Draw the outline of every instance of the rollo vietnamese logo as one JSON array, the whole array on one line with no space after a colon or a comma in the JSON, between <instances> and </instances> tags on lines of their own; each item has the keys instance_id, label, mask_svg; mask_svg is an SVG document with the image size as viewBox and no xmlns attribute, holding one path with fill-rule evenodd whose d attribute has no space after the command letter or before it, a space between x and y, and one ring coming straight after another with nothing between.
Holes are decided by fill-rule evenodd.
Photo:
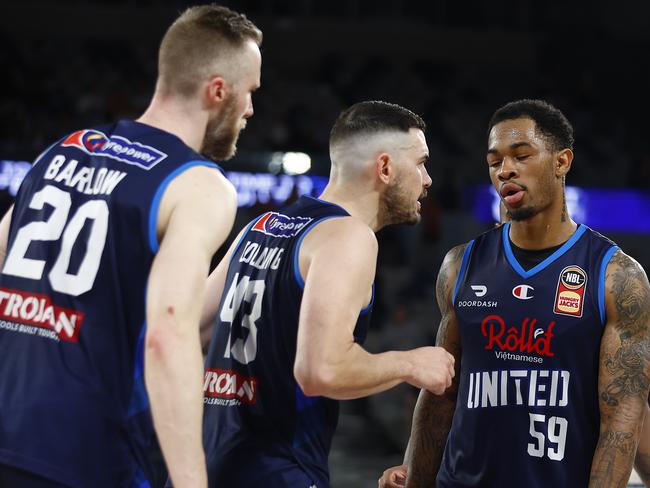
<instances>
[{"instance_id":1,"label":"rollo vietnamese logo","mask_svg":"<svg viewBox=\"0 0 650 488\"><path fill-rule=\"evenodd\" d=\"M520 326L516 325L507 327L504 320L501 316L495 314L485 317L481 324L481 331L483 335L488 340L485 349L489 350L498 349L503 351L532 354L536 354L550 357L555 355L551 349L552 338L554 337L553 330L556 321L552 321L545 329L538 324L536 319L525 318Z\"/></svg>"}]
</instances>

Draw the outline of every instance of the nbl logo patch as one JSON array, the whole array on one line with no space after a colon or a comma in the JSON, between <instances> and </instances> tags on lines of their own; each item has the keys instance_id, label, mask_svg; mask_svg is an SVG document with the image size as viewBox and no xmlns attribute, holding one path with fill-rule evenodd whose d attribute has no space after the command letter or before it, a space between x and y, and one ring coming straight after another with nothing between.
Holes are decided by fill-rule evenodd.
<instances>
[{"instance_id":1,"label":"nbl logo patch","mask_svg":"<svg viewBox=\"0 0 650 488\"><path fill-rule=\"evenodd\" d=\"M108 157L129 164L138 166L145 170L149 170L167 157L167 154L163 153L155 148L132 141L120 136L113 135L109 137L100 131L87 129L73 132L60 144L65 147L75 147L90 155Z\"/></svg>"},{"instance_id":2,"label":"nbl logo patch","mask_svg":"<svg viewBox=\"0 0 650 488\"><path fill-rule=\"evenodd\" d=\"M275 237L291 238L295 236L310 223L314 219L305 217L291 217L275 212L268 212L259 218L251 228L251 231L260 232L267 235Z\"/></svg>"},{"instance_id":3,"label":"nbl logo patch","mask_svg":"<svg viewBox=\"0 0 650 488\"><path fill-rule=\"evenodd\" d=\"M558 282L554 307L554 313L578 317L582 317L584 305L584 300L587 281L587 274L583 269L575 265L564 268L560 274Z\"/></svg>"}]
</instances>

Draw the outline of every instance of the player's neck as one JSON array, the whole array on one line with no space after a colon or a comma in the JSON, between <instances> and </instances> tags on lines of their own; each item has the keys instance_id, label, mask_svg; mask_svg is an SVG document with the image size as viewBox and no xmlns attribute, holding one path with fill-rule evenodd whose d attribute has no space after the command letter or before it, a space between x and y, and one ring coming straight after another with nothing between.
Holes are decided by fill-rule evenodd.
<instances>
[{"instance_id":1,"label":"player's neck","mask_svg":"<svg viewBox=\"0 0 650 488\"><path fill-rule=\"evenodd\" d=\"M366 191L358 187L351 188L347 186L337 185L331 183L326 186L324 191L319 198L325 201L339 205L343 208L351 215L363 221L375 232L381 227L378 221L379 198L376 192Z\"/></svg>"},{"instance_id":2,"label":"player's neck","mask_svg":"<svg viewBox=\"0 0 650 488\"><path fill-rule=\"evenodd\" d=\"M520 221L512 221L510 229L510 239L518 248L534 250L544 249L559 245L567 241L577 229L577 225L566 213L564 220L553 213L540 212L531 218Z\"/></svg>"},{"instance_id":3,"label":"player's neck","mask_svg":"<svg viewBox=\"0 0 650 488\"><path fill-rule=\"evenodd\" d=\"M184 102L170 96L165 96L157 91L154 96L149 106L142 116L135 120L138 122L143 123L165 131L177 136L188 146L198 153L200 151L204 136L207 123L207 114L195 109L191 106L191 102Z\"/></svg>"}]
</instances>

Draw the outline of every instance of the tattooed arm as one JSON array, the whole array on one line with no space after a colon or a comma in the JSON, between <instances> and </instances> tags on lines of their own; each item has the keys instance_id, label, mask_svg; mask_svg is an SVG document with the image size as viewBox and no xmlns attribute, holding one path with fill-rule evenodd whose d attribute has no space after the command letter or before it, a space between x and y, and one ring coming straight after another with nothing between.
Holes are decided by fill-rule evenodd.
<instances>
[{"instance_id":1,"label":"tattooed arm","mask_svg":"<svg viewBox=\"0 0 650 488\"><path fill-rule=\"evenodd\" d=\"M411 434L404 462L408 467L407 488L435 487L437 474L440 466L447 438L451 425L457 397L461 354L460 337L457 320L452 302L453 292L466 245L461 245L450 250L444 260L439 273L436 288L437 301L441 312L441 320L438 331L436 345L443 347L455 357L455 376L452 384L443 395L437 396L425 390L421 390L414 412Z\"/></svg>"},{"instance_id":2,"label":"tattooed arm","mask_svg":"<svg viewBox=\"0 0 650 488\"><path fill-rule=\"evenodd\" d=\"M640 477L643 481L646 487L650 487L650 406L646 410L645 420L635 459L635 468Z\"/></svg>"},{"instance_id":3,"label":"tattooed arm","mask_svg":"<svg viewBox=\"0 0 650 488\"><path fill-rule=\"evenodd\" d=\"M639 440L650 386L650 285L643 269L635 260L618 250L607 267L606 280L606 301L607 319L600 349L599 391L600 413L600 434L592 464L589 488L625 487L630 475L637 445Z\"/></svg>"}]
</instances>

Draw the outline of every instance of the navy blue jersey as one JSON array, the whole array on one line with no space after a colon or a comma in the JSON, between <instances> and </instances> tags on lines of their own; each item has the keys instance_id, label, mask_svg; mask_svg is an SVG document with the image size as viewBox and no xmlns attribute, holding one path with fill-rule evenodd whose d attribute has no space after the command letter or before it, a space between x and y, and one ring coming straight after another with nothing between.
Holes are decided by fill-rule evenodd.
<instances>
[{"instance_id":1,"label":"navy blue jersey","mask_svg":"<svg viewBox=\"0 0 650 488\"><path fill-rule=\"evenodd\" d=\"M302 240L315 225L326 219L350 215L337 205L309 197L302 197L295 203L277 212L269 212L254 220L243 235L232 256L206 365L204 388L204 441L207 459L210 486L235 486L242 488L262 486L308 488L313 484L320 488L329 487L327 459L332 437L338 420L338 402L327 398L305 396L293 376L299 315L304 283L298 268L298 253ZM362 342L366 335L371 306L361 311L354 333L356 342Z\"/></svg>"},{"instance_id":2,"label":"navy blue jersey","mask_svg":"<svg viewBox=\"0 0 650 488\"><path fill-rule=\"evenodd\" d=\"M598 372L600 344L605 322L605 270L612 255L618 249L612 242L582 224L569 240L541 263L526 272L513 255L509 237L510 224L481 235L466 247L454 294L453 302L460 329L462 355L458 397L452 425L438 477L438 486L444 488L474 486L508 488L576 487L588 485L592 460L599 434Z\"/></svg>"},{"instance_id":3,"label":"navy blue jersey","mask_svg":"<svg viewBox=\"0 0 650 488\"><path fill-rule=\"evenodd\" d=\"M156 228L158 209L164 189L179 174L194 165L215 166L171 134L137 122L123 121L116 124L74 132L49 148L37 160L19 190L12 216L7 254L0 281L0 464L12 465L75 487L108 487L145 486L150 469L144 455L154 439L143 376L143 355L146 283L157 248Z\"/></svg>"}]
</instances>

